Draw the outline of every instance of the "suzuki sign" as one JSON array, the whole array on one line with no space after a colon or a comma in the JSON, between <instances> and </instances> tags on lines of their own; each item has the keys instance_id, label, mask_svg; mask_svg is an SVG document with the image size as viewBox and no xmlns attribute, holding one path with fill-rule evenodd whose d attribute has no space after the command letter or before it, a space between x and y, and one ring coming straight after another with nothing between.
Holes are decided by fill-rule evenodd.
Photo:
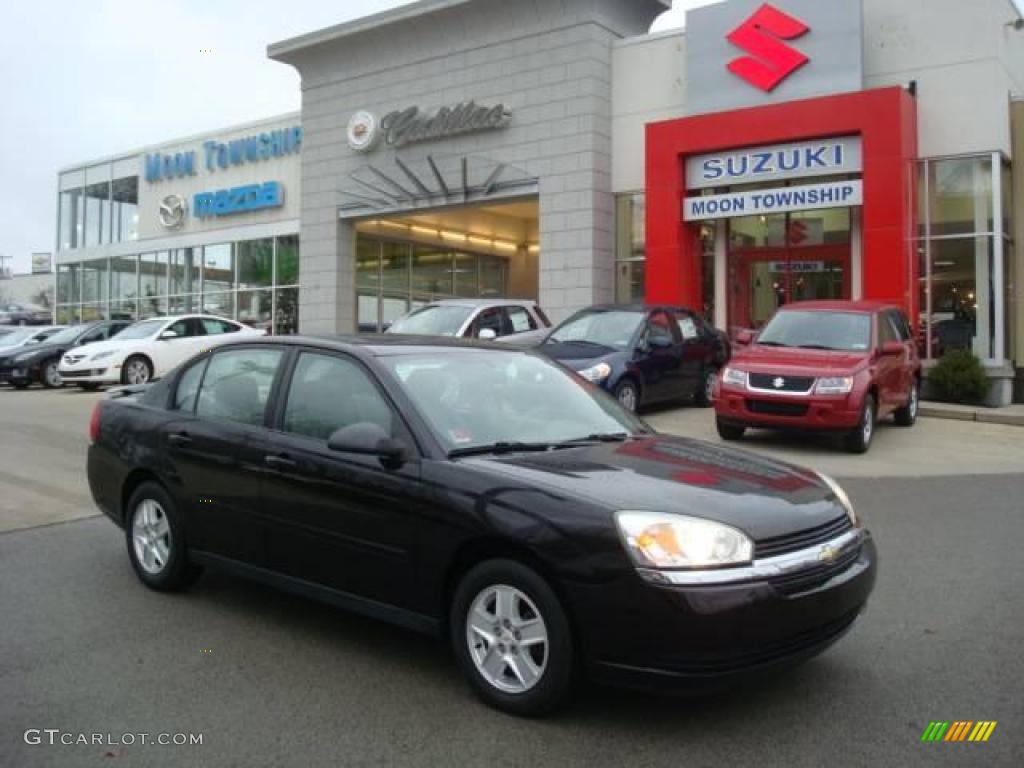
<instances>
[{"instance_id":1,"label":"suzuki sign","mask_svg":"<svg viewBox=\"0 0 1024 768\"><path fill-rule=\"evenodd\" d=\"M728 0L693 10L687 13L686 51L687 113L697 114L806 98L863 89L861 0Z\"/></svg>"}]
</instances>

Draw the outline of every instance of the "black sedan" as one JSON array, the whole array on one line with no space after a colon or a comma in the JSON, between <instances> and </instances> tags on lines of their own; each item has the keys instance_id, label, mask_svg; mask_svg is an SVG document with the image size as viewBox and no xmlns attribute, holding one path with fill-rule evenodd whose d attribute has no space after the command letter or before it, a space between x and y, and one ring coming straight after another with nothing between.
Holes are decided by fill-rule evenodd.
<instances>
[{"instance_id":1,"label":"black sedan","mask_svg":"<svg viewBox=\"0 0 1024 768\"><path fill-rule=\"evenodd\" d=\"M37 381L48 388L55 388L63 385L58 369L62 356L73 348L109 339L132 323L128 321L101 321L68 327L51 336L41 343L11 350L0 356L0 382L9 383L20 390Z\"/></svg>"},{"instance_id":2,"label":"black sedan","mask_svg":"<svg viewBox=\"0 0 1024 768\"><path fill-rule=\"evenodd\" d=\"M655 306L608 305L588 308L576 313L552 331L538 348L540 352L570 368L615 396L623 407L632 412L652 403L689 398L702 407L710 407L718 371L729 360L730 346L726 336L709 325L696 313L681 307Z\"/></svg>"},{"instance_id":3,"label":"black sedan","mask_svg":"<svg viewBox=\"0 0 1024 768\"><path fill-rule=\"evenodd\" d=\"M608 681L682 686L741 675L817 654L849 629L863 608L875 582L875 546L840 487L822 475L733 450L654 433L600 390L538 354L471 342L432 342L408 338L328 340L294 337L231 343L206 352L158 382L98 403L90 424L88 480L95 502L124 532L130 561L142 582L157 591L185 588L204 566L214 566L449 640L473 688L487 703L517 714L548 712L565 699L578 672Z\"/></svg>"}]
</instances>

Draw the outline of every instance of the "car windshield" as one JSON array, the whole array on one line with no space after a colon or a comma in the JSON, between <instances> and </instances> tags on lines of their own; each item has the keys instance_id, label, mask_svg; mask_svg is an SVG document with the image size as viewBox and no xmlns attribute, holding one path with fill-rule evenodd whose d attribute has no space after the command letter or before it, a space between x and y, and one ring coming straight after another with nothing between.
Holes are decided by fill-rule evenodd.
<instances>
[{"instance_id":1,"label":"car windshield","mask_svg":"<svg viewBox=\"0 0 1024 768\"><path fill-rule=\"evenodd\" d=\"M534 448L572 441L594 439L622 439L647 432L641 421L621 408L614 400L553 362L534 354L473 349L437 354L381 357L381 361L419 409L448 451L467 452L491 446L498 450L528 445Z\"/></svg>"},{"instance_id":2,"label":"car windshield","mask_svg":"<svg viewBox=\"0 0 1024 768\"><path fill-rule=\"evenodd\" d=\"M759 335L756 341L757 345L841 351L864 351L870 349L871 331L871 316L863 313L785 310L777 313Z\"/></svg>"},{"instance_id":3,"label":"car windshield","mask_svg":"<svg viewBox=\"0 0 1024 768\"><path fill-rule=\"evenodd\" d=\"M29 328L23 329L15 330L1 337L0 338L0 345L5 346L14 346L19 344L39 333L38 329Z\"/></svg>"},{"instance_id":4,"label":"car windshield","mask_svg":"<svg viewBox=\"0 0 1024 768\"><path fill-rule=\"evenodd\" d=\"M117 334L117 341L146 338L156 333L167 321L166 317L152 320L142 321L130 326Z\"/></svg>"},{"instance_id":5,"label":"car windshield","mask_svg":"<svg viewBox=\"0 0 1024 768\"><path fill-rule=\"evenodd\" d=\"M456 336L473 311L471 307L452 305L429 305L419 309L400 319L391 325L387 332L396 334L447 336Z\"/></svg>"},{"instance_id":6,"label":"car windshield","mask_svg":"<svg viewBox=\"0 0 1024 768\"><path fill-rule=\"evenodd\" d=\"M49 344L51 343L58 344L69 343L74 341L87 330L80 326L66 328L60 331L47 338L43 343Z\"/></svg>"},{"instance_id":7,"label":"car windshield","mask_svg":"<svg viewBox=\"0 0 1024 768\"><path fill-rule=\"evenodd\" d=\"M644 319L644 313L639 311L623 310L612 310L608 311L585 311L572 317L556 329L548 338L547 343L587 342L620 349L628 346L636 331Z\"/></svg>"}]
</instances>

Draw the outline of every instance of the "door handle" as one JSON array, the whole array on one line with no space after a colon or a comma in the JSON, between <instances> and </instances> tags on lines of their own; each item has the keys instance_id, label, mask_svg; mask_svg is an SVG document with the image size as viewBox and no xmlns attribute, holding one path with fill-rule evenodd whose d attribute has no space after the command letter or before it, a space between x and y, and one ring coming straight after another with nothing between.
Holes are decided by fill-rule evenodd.
<instances>
[{"instance_id":1,"label":"door handle","mask_svg":"<svg viewBox=\"0 0 1024 768\"><path fill-rule=\"evenodd\" d=\"M186 447L192 444L193 442L192 438L186 433L170 434L167 439L170 445L176 447Z\"/></svg>"},{"instance_id":2,"label":"door handle","mask_svg":"<svg viewBox=\"0 0 1024 768\"><path fill-rule=\"evenodd\" d=\"M275 455L267 455L264 459L265 465L273 469L280 470L293 470L297 468L297 463L293 460L285 456Z\"/></svg>"}]
</instances>

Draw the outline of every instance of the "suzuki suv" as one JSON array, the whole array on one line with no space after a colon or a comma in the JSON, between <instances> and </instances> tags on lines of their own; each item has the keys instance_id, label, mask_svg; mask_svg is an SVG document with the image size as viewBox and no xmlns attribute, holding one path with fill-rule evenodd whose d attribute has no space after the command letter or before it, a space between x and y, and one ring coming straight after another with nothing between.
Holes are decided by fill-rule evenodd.
<instances>
[{"instance_id":1,"label":"suzuki suv","mask_svg":"<svg viewBox=\"0 0 1024 768\"><path fill-rule=\"evenodd\" d=\"M755 338L750 331L741 332L737 339L740 348L720 376L714 396L718 432L724 440L739 440L747 428L833 431L842 435L847 449L857 454L868 451L879 419L892 415L899 426L912 427L918 414L921 370L911 328L901 308L886 303L865 301L800 302L779 310Z\"/></svg>"}]
</instances>

